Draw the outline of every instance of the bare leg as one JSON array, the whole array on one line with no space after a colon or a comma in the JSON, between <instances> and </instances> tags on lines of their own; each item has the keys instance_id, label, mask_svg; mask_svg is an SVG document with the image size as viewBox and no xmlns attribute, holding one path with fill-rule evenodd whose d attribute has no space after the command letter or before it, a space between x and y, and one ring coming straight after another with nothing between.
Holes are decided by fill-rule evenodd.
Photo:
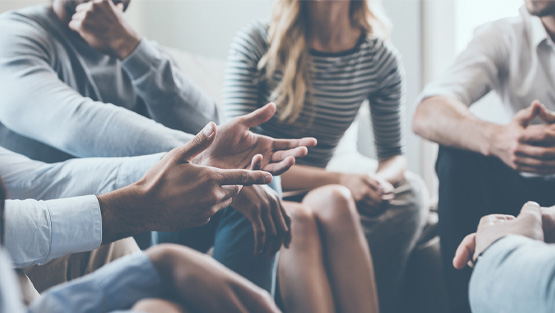
<instances>
[{"instance_id":1,"label":"bare leg","mask_svg":"<svg viewBox=\"0 0 555 313\"><path fill-rule=\"evenodd\" d=\"M344 313L353 312L379 312L378 300L375 282L372 259L360 220L356 206L348 189L338 185L330 185L311 190L303 200L302 204L313 209L319 223L321 240L323 245L325 261L336 304L337 310Z\"/></svg>"},{"instance_id":2,"label":"bare leg","mask_svg":"<svg viewBox=\"0 0 555 313\"><path fill-rule=\"evenodd\" d=\"M147 313L186 313L189 312L181 306L172 302L166 300L158 299L145 299L138 302L133 306L132 311L142 312Z\"/></svg>"},{"instance_id":3,"label":"bare leg","mask_svg":"<svg viewBox=\"0 0 555 313\"><path fill-rule=\"evenodd\" d=\"M284 207L292 217L292 241L289 249L282 248L280 251L278 272L280 293L287 313L302 312L316 312L320 313L335 312L333 298L323 260L322 244L314 214L311 209L298 203L284 201Z\"/></svg>"}]
</instances>

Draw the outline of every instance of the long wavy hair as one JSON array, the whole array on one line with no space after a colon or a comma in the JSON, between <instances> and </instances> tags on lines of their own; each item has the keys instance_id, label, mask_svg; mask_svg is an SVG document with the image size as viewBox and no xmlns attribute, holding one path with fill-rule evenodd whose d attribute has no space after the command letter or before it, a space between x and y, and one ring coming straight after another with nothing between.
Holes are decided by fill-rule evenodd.
<instances>
[{"instance_id":1,"label":"long wavy hair","mask_svg":"<svg viewBox=\"0 0 555 313\"><path fill-rule=\"evenodd\" d=\"M271 86L275 86L271 94L271 100L275 102L278 108L278 117L280 121L291 124L297 120L307 99L311 98L309 72L310 68L306 34L308 29L307 1L299 0L276 0L272 13L268 34L269 48L258 63L258 69ZM390 20L384 15L380 0L351 0L349 12L352 25L359 28L368 36L382 38L389 38ZM281 80L274 82L274 76L277 72L282 74Z\"/></svg>"}]
</instances>

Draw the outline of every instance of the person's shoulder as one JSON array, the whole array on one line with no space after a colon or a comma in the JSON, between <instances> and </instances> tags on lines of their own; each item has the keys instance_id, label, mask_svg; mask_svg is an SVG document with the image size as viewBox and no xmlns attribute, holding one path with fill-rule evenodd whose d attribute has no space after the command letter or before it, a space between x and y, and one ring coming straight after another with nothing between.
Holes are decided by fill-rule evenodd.
<instances>
[{"instance_id":1,"label":"person's shoulder","mask_svg":"<svg viewBox=\"0 0 555 313\"><path fill-rule=\"evenodd\" d=\"M235 49L244 50L250 54L254 53L260 56L264 54L268 47L268 34L269 22L257 20L248 24L239 30L236 35L233 44Z\"/></svg>"},{"instance_id":2,"label":"person's shoulder","mask_svg":"<svg viewBox=\"0 0 555 313\"><path fill-rule=\"evenodd\" d=\"M44 27L47 21L52 18L49 8L43 5L38 5L24 8L16 10L8 11L0 14L0 22L5 24L20 25L27 25L31 27Z\"/></svg>"},{"instance_id":3,"label":"person's shoulder","mask_svg":"<svg viewBox=\"0 0 555 313\"><path fill-rule=\"evenodd\" d=\"M480 41L489 45L502 44L507 44L516 39L520 39L522 36L525 29L527 28L526 21L522 14L516 16L506 17L491 21L483 24L477 27L474 32L474 40Z\"/></svg>"},{"instance_id":4,"label":"person's shoulder","mask_svg":"<svg viewBox=\"0 0 555 313\"><path fill-rule=\"evenodd\" d=\"M0 40L4 41L3 44L6 44L6 40L10 42L13 40L30 39L41 43L41 39L47 39L49 36L48 26L52 18L49 7L39 5L12 11L10 11L0 14L0 29L7 30L9 31L0 32ZM3 49L10 46L3 45Z\"/></svg>"},{"instance_id":5,"label":"person's shoulder","mask_svg":"<svg viewBox=\"0 0 555 313\"><path fill-rule=\"evenodd\" d=\"M401 55L399 51L392 43L389 39L379 37L371 36L367 36L361 46L362 55L367 57L371 61L376 62L376 64L387 65L394 67L398 67L401 62Z\"/></svg>"}]
</instances>

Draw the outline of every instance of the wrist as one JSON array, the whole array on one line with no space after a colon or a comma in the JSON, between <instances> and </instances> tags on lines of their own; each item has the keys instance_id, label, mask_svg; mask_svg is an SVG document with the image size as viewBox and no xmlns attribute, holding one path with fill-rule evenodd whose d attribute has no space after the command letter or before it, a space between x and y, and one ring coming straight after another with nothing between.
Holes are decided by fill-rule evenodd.
<instances>
[{"instance_id":1,"label":"wrist","mask_svg":"<svg viewBox=\"0 0 555 313\"><path fill-rule=\"evenodd\" d=\"M140 208L143 202L144 197L141 196L137 187L134 184L103 195L97 196L100 205L100 209L102 217L102 243L108 243L146 231L147 225L138 220L140 216L136 211L141 211Z\"/></svg>"},{"instance_id":2,"label":"wrist","mask_svg":"<svg viewBox=\"0 0 555 313\"><path fill-rule=\"evenodd\" d=\"M141 41L141 37L137 34L131 33L126 36L122 36L122 38L115 43L114 48L114 54L121 60L125 59L134 51Z\"/></svg>"},{"instance_id":3,"label":"wrist","mask_svg":"<svg viewBox=\"0 0 555 313\"><path fill-rule=\"evenodd\" d=\"M484 143L481 148L479 152L485 156L498 156L497 150L499 151L498 145L500 142L499 135L505 133L505 126L501 125L493 124L489 124L486 128L484 133L485 137Z\"/></svg>"},{"instance_id":4,"label":"wrist","mask_svg":"<svg viewBox=\"0 0 555 313\"><path fill-rule=\"evenodd\" d=\"M336 184L344 186L345 186L349 185L346 183L349 181L351 174L347 173L335 172L330 172L332 180L333 181L332 184Z\"/></svg>"}]
</instances>

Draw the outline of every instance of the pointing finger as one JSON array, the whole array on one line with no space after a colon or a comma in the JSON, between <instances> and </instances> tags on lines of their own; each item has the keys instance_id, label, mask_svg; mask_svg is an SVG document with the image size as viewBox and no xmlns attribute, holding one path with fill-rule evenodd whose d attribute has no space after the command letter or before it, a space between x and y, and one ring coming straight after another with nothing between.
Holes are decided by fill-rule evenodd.
<instances>
[{"instance_id":1,"label":"pointing finger","mask_svg":"<svg viewBox=\"0 0 555 313\"><path fill-rule=\"evenodd\" d=\"M237 170L219 170L220 174L219 183L222 185L243 185L245 186L257 184L268 184L274 179L270 173L263 171Z\"/></svg>"}]
</instances>

